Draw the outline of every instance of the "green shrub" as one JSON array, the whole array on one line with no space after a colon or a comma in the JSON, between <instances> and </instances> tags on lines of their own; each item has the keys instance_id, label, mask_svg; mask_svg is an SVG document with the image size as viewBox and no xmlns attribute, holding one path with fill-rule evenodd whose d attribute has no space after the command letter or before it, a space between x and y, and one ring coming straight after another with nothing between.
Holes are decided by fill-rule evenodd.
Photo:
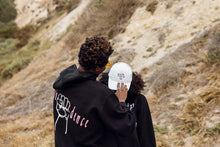
<instances>
[{"instance_id":1,"label":"green shrub","mask_svg":"<svg viewBox=\"0 0 220 147\"><path fill-rule=\"evenodd\" d=\"M14 0L1 0L0 3L0 21L4 23L10 22L10 21L15 19L17 14L17 12L15 8Z\"/></svg>"},{"instance_id":2,"label":"green shrub","mask_svg":"<svg viewBox=\"0 0 220 147\"><path fill-rule=\"evenodd\" d=\"M35 32L36 28L32 25L28 25L20 29L15 30L15 31L11 36L11 38L15 38L20 40L20 42L17 46L18 48L22 47L27 44L29 39L30 39L33 33Z\"/></svg>"},{"instance_id":3,"label":"green shrub","mask_svg":"<svg viewBox=\"0 0 220 147\"><path fill-rule=\"evenodd\" d=\"M12 54L17 51L17 43L18 45L20 41L18 39L14 39L10 38L11 39L5 39L1 38L0 41L0 58L1 56L0 62L1 60L4 56L8 56L8 55Z\"/></svg>"},{"instance_id":4,"label":"green shrub","mask_svg":"<svg viewBox=\"0 0 220 147\"><path fill-rule=\"evenodd\" d=\"M104 5L104 0L96 0L96 6L100 7Z\"/></svg>"},{"instance_id":5,"label":"green shrub","mask_svg":"<svg viewBox=\"0 0 220 147\"><path fill-rule=\"evenodd\" d=\"M216 63L220 63L220 47L217 47L209 49L208 53L207 53L206 57L209 63L213 64Z\"/></svg>"},{"instance_id":6,"label":"green shrub","mask_svg":"<svg viewBox=\"0 0 220 147\"><path fill-rule=\"evenodd\" d=\"M179 141L175 143L177 146L184 146L185 144L186 143L182 140Z\"/></svg>"},{"instance_id":7,"label":"green shrub","mask_svg":"<svg viewBox=\"0 0 220 147\"><path fill-rule=\"evenodd\" d=\"M20 41L19 45L18 43L17 46L18 48L22 47L28 43L28 41L33 33L34 33L36 29L35 28L33 25L28 25L24 27L19 29L16 25L17 24L13 25L15 24L11 24L9 25L8 25L0 29L0 37L5 38L10 38L19 39Z\"/></svg>"},{"instance_id":8,"label":"green shrub","mask_svg":"<svg viewBox=\"0 0 220 147\"><path fill-rule=\"evenodd\" d=\"M150 52L152 52L153 48L151 47L150 47L145 51Z\"/></svg>"},{"instance_id":9,"label":"green shrub","mask_svg":"<svg viewBox=\"0 0 220 147\"><path fill-rule=\"evenodd\" d=\"M157 132L164 135L164 134L168 134L168 131L167 126L161 127L154 125L154 132Z\"/></svg>"},{"instance_id":10,"label":"green shrub","mask_svg":"<svg viewBox=\"0 0 220 147\"><path fill-rule=\"evenodd\" d=\"M21 51L18 55L13 58L11 62L4 67L1 72L1 79L8 79L10 78L16 73L28 65L28 64L34 56L35 56L39 49L40 45L40 41L39 40L35 40L31 42L30 42L25 49Z\"/></svg>"},{"instance_id":11,"label":"green shrub","mask_svg":"<svg viewBox=\"0 0 220 147\"><path fill-rule=\"evenodd\" d=\"M211 128L207 128L206 131L205 135L210 135L211 136L216 134L220 134L220 123L217 124L217 125Z\"/></svg>"},{"instance_id":12,"label":"green shrub","mask_svg":"<svg viewBox=\"0 0 220 147\"><path fill-rule=\"evenodd\" d=\"M9 38L18 31L18 27L15 25L5 25L4 27L0 29L0 37L5 38Z\"/></svg>"},{"instance_id":13,"label":"green shrub","mask_svg":"<svg viewBox=\"0 0 220 147\"><path fill-rule=\"evenodd\" d=\"M81 0L69 0L66 2L65 9L69 12L76 8L78 4L80 1Z\"/></svg>"},{"instance_id":14,"label":"green shrub","mask_svg":"<svg viewBox=\"0 0 220 147\"><path fill-rule=\"evenodd\" d=\"M167 107L171 110L173 110L177 109L177 105L175 104L171 104Z\"/></svg>"},{"instance_id":15,"label":"green shrub","mask_svg":"<svg viewBox=\"0 0 220 147\"><path fill-rule=\"evenodd\" d=\"M21 55L17 57L12 61L12 62L3 69L1 73L1 77L4 79L8 79L12 77L13 75L19 71L28 64L28 63L31 58L30 57L26 57Z\"/></svg>"},{"instance_id":16,"label":"green shrub","mask_svg":"<svg viewBox=\"0 0 220 147\"><path fill-rule=\"evenodd\" d=\"M63 10L67 10L69 12L76 8L80 1L81 0L56 0L53 2L57 5L56 9L58 12L62 12Z\"/></svg>"},{"instance_id":17,"label":"green shrub","mask_svg":"<svg viewBox=\"0 0 220 147\"><path fill-rule=\"evenodd\" d=\"M192 122L189 122L188 125L188 131L191 136L192 136L196 135L199 131L200 130L199 125L200 124L196 121Z\"/></svg>"},{"instance_id":18,"label":"green shrub","mask_svg":"<svg viewBox=\"0 0 220 147\"><path fill-rule=\"evenodd\" d=\"M16 47L19 42L19 40L17 39L6 39L0 38L0 71L2 71L9 63L10 65L11 59L11 57L16 53L17 49L17 47Z\"/></svg>"},{"instance_id":19,"label":"green shrub","mask_svg":"<svg viewBox=\"0 0 220 147\"><path fill-rule=\"evenodd\" d=\"M158 3L156 0L152 1L146 8L146 11L151 12L152 15L155 11L157 7Z\"/></svg>"}]
</instances>

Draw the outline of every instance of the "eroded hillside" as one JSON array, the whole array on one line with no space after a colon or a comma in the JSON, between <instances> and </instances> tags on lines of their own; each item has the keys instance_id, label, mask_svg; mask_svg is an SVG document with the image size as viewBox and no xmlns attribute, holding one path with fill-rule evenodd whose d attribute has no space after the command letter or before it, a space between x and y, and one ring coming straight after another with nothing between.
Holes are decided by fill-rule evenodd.
<instances>
[{"instance_id":1,"label":"eroded hillside","mask_svg":"<svg viewBox=\"0 0 220 147\"><path fill-rule=\"evenodd\" d=\"M1 107L0 132L0 143L4 146L54 146L53 133L52 103L53 95L52 83L59 74L62 69L74 63L77 63L77 53L80 45L87 36L96 35L106 36L110 39L115 50L110 60L114 63L118 61L123 61L129 63L135 71L140 72L146 82L146 86L143 93L147 98L151 109L158 147L174 147L178 146L191 147L216 147L220 145L220 70L219 66L220 58L220 0L192 1L176 0L146 1L142 0L137 2L130 0L125 1L121 0L117 1L106 0L102 1L94 1L86 0L79 3L77 7L69 13L66 13L47 22L32 38L41 40L41 45L46 42L50 44L47 48L38 53L31 61L28 66L16 74L10 79L4 82L0 88L1 95L0 109ZM18 17L24 19L20 14ZM60 35L57 40L58 33Z\"/></svg>"}]
</instances>

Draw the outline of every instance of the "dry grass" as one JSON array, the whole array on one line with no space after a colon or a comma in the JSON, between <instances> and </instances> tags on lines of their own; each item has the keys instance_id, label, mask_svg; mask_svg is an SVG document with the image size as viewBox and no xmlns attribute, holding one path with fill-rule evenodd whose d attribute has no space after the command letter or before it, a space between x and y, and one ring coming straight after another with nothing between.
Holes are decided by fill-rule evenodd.
<instances>
[{"instance_id":1,"label":"dry grass","mask_svg":"<svg viewBox=\"0 0 220 147\"><path fill-rule=\"evenodd\" d=\"M81 18L73 28L66 42L70 48L78 48L79 45L85 37L91 36L95 35L108 37L110 39L112 38L119 33L123 32L126 28L127 22L135 10L138 6L138 1L128 0L120 0L116 1L106 0L99 6L97 6L97 1L92 1L92 3L89 7L81 17Z\"/></svg>"},{"instance_id":2,"label":"dry grass","mask_svg":"<svg viewBox=\"0 0 220 147\"><path fill-rule=\"evenodd\" d=\"M169 147L173 146L196 147L205 147L218 146L220 132L219 127L220 117L219 113L220 107L220 66L218 62L210 62L207 58L207 54L219 45L218 32L220 25L218 25L204 33L199 37L194 39L193 41L182 46L170 55L161 60L162 64L154 66L154 73L150 76L148 76L147 85L148 83L147 91L151 90L159 101L153 106L151 110L153 118L157 125L167 126L167 133L163 135L163 129L156 127L156 135L157 145L163 147L167 146ZM165 118L165 122L161 123ZM204 59L201 62L200 58ZM178 97L183 94L184 96Z\"/></svg>"},{"instance_id":3,"label":"dry grass","mask_svg":"<svg viewBox=\"0 0 220 147\"><path fill-rule=\"evenodd\" d=\"M0 132L0 144L7 147L8 146L19 147L23 146L24 147L36 146L45 147L53 146L54 142L53 135L53 123L52 112L50 111L46 111L42 112L35 112L31 113L26 116L17 116L9 119L9 118L5 116L0 119L0 127L1 125Z\"/></svg>"}]
</instances>

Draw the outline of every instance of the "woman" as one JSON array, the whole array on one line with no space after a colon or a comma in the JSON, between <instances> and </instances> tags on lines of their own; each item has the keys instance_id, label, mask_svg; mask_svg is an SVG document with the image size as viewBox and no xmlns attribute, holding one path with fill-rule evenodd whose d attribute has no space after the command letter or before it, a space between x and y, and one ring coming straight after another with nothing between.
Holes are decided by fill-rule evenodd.
<instances>
[{"instance_id":1,"label":"woman","mask_svg":"<svg viewBox=\"0 0 220 147\"><path fill-rule=\"evenodd\" d=\"M141 94L141 90L144 88L145 84L141 77L141 75L135 72L132 72L130 66L125 63L121 62L120 62L113 65L109 73L102 73L100 80L103 84L108 85L109 88L113 90L117 90L115 86L114 87L114 82L117 83L123 83L127 86L128 90L129 88L127 98L125 102L129 107L131 111L135 113L136 119L136 126L137 134L141 147L156 147L156 143L155 138L152 121L151 115L147 100L144 95Z\"/></svg>"}]
</instances>

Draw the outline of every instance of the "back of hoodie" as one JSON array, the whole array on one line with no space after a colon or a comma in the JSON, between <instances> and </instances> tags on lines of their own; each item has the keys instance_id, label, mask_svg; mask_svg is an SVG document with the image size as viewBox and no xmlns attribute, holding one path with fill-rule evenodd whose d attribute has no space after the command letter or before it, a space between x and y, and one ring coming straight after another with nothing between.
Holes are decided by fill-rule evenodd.
<instances>
[{"instance_id":1,"label":"back of hoodie","mask_svg":"<svg viewBox=\"0 0 220 147\"><path fill-rule=\"evenodd\" d=\"M60 76L55 82L53 86L56 90L54 98L54 118L55 140L55 146L58 147L122 147L126 144L126 147L138 147L139 145L138 140L135 134L135 119L134 115L127 107L124 103L119 103L119 102L115 94L102 84L96 81L96 76L91 73L84 73L78 71L75 65L74 65L61 72ZM129 137L129 140L125 139Z\"/></svg>"}]
</instances>

